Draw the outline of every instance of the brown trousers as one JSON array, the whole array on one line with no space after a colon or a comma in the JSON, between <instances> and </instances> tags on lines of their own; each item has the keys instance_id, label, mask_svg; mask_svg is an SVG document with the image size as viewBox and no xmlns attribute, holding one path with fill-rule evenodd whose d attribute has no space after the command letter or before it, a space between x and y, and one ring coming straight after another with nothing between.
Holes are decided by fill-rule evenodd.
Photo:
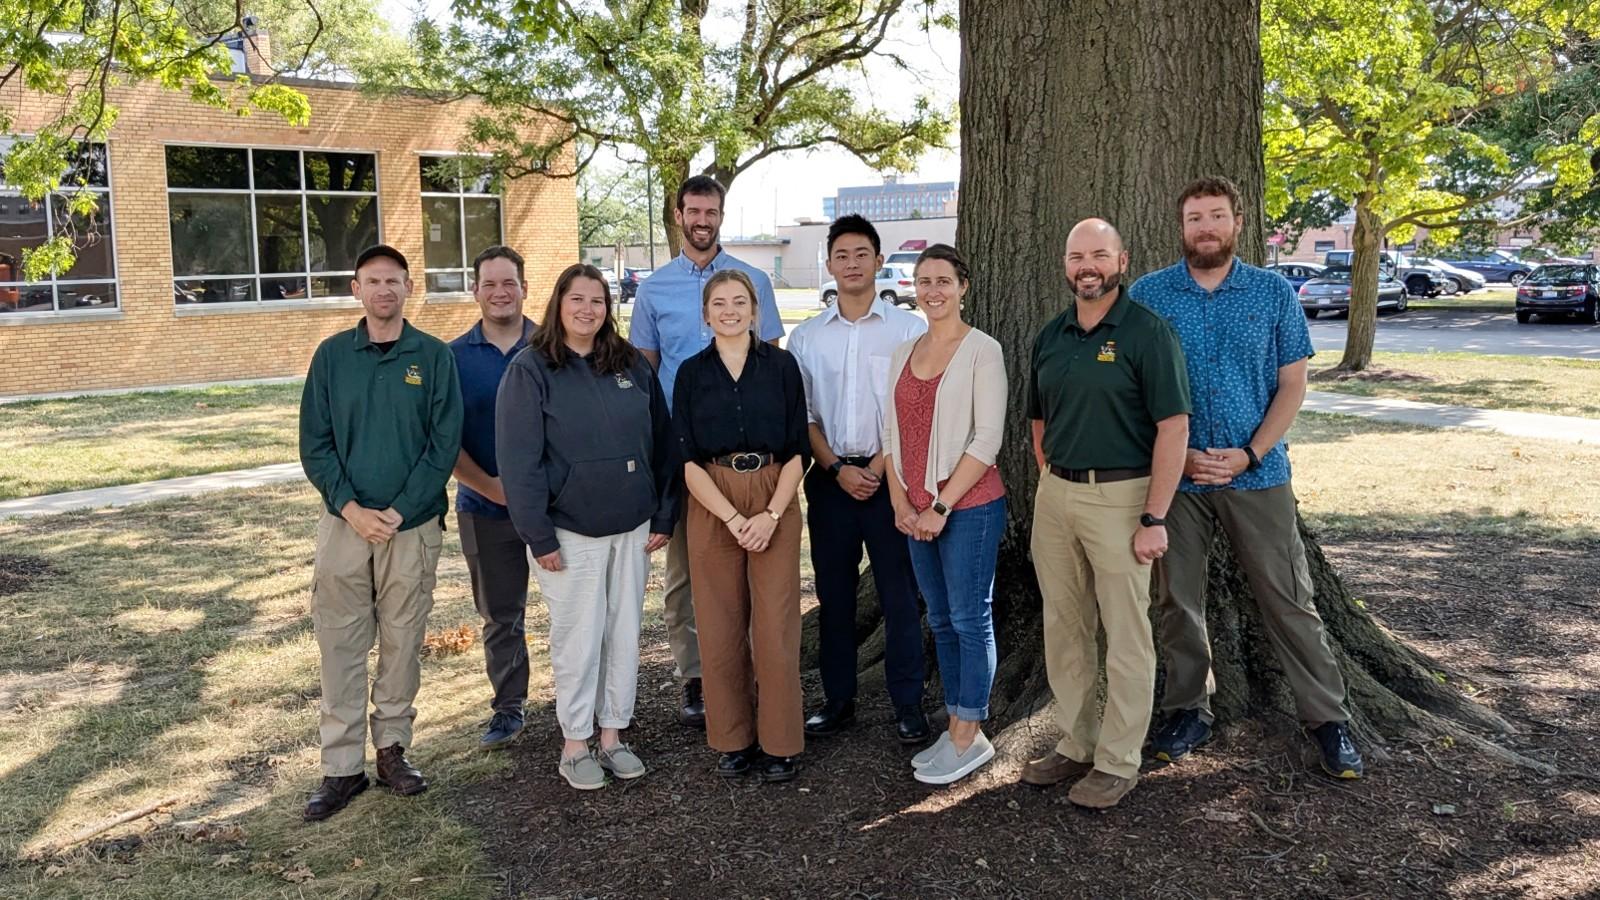
<instances>
[{"instance_id":1,"label":"brown trousers","mask_svg":"<svg viewBox=\"0 0 1600 900\"><path fill-rule=\"evenodd\" d=\"M802 693L799 674L800 614L799 563L802 523L797 496L784 512L766 551L752 554L742 549L724 524L690 495L685 519L705 704L708 745L721 752L738 751L758 743L766 753L777 756L797 756L804 748ZM744 516L764 515L777 483L782 466L772 465L744 474L723 466L709 465L705 468L725 498Z\"/></svg>"}]
</instances>

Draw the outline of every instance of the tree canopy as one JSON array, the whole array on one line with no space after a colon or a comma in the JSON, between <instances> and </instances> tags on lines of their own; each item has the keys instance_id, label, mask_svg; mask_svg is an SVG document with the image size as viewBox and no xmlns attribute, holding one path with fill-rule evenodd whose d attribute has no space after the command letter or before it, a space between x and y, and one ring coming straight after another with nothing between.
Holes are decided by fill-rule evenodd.
<instances>
[{"instance_id":1,"label":"tree canopy","mask_svg":"<svg viewBox=\"0 0 1600 900\"><path fill-rule=\"evenodd\" d=\"M1262 49L1266 83L1264 142L1268 168L1267 201L1269 218L1320 195L1353 207L1356 285L1351 302L1350 334L1341 368L1361 369L1370 358L1376 306L1376 256L1383 240L1408 241L1420 225L1429 228L1436 242L1450 242L1460 227L1518 218L1525 197L1543 191L1553 205L1581 195L1593 187L1588 155L1600 137L1600 116L1575 92L1558 89L1589 55L1600 28L1600 4L1569 0L1265 0L1262 16ZM1520 104L1528 119L1521 130L1483 127L1489 122L1511 116Z\"/></svg>"}]
</instances>

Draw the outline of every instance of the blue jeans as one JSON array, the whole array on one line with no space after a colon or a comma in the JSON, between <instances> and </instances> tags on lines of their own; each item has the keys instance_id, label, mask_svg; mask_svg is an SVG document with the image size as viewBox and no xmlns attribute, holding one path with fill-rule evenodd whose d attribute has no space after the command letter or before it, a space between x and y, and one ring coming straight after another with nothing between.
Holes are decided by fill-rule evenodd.
<instances>
[{"instance_id":1,"label":"blue jeans","mask_svg":"<svg viewBox=\"0 0 1600 900\"><path fill-rule=\"evenodd\" d=\"M913 571L927 607L927 620L934 636L947 713L965 721L983 721L989 717L989 697L996 666L996 648L992 618L993 584L998 548L1006 521L1006 500L1001 498L974 508L953 511L939 537L929 543L908 538Z\"/></svg>"}]
</instances>

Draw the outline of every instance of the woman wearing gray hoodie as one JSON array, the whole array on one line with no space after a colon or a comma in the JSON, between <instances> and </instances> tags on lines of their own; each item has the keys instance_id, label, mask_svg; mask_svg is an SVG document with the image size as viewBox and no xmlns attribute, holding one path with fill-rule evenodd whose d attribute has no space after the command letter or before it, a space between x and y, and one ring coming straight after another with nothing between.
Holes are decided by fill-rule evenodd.
<instances>
[{"instance_id":1,"label":"woman wearing gray hoodie","mask_svg":"<svg viewBox=\"0 0 1600 900\"><path fill-rule=\"evenodd\" d=\"M509 365L499 390L496 411L496 451L511 519L536 560L535 573L549 612L551 665L556 684L556 711L565 741L558 771L574 789L589 790L604 787L607 772L620 779L639 778L647 769L618 733L631 722L637 687L638 635L650 554L668 543L675 523L679 480L668 410L652 368L617 331L607 282L594 266L573 265L560 275L545 312L540 331ZM598 755L588 744L599 724Z\"/></svg>"}]
</instances>

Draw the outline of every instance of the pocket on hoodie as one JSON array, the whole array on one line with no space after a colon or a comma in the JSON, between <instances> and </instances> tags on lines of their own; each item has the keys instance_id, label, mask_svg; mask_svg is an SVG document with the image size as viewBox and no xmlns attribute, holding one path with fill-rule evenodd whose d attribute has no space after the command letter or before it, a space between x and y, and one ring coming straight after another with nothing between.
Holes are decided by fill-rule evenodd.
<instances>
[{"instance_id":1,"label":"pocket on hoodie","mask_svg":"<svg viewBox=\"0 0 1600 900\"><path fill-rule=\"evenodd\" d=\"M632 530L652 514L656 506L653 477L646 460L638 456L618 457L574 462L552 507L574 523L582 523L591 536L611 535Z\"/></svg>"}]
</instances>

